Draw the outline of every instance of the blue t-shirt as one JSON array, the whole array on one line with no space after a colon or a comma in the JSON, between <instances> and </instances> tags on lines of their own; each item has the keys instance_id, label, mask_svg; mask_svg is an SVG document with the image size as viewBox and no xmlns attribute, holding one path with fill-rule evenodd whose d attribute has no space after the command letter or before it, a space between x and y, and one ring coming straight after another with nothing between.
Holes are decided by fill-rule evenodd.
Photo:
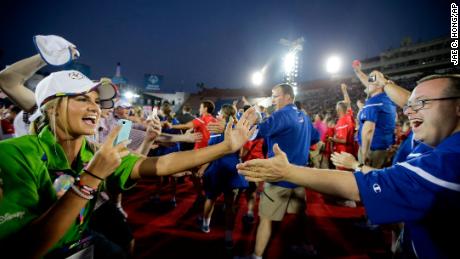
<instances>
[{"instance_id":1,"label":"blue t-shirt","mask_svg":"<svg viewBox=\"0 0 460 259\"><path fill-rule=\"evenodd\" d=\"M240 153L236 152L224 156L211 162L211 163L220 164L227 170L232 170L236 172L237 174L236 164L240 163L239 162L239 154ZM212 134L208 142L208 146L215 145L224 141L224 134L214 134L213 136ZM231 165L233 166L228 166Z\"/></svg>"},{"instance_id":2,"label":"blue t-shirt","mask_svg":"<svg viewBox=\"0 0 460 259\"><path fill-rule=\"evenodd\" d=\"M236 166L240 161L238 152L235 152L222 157L216 160L212 161L206 170L203 177L204 182L204 186L207 197L212 199L217 198L218 195L223 192L225 193L234 189L238 189L247 188L249 185L242 175L238 174ZM216 135L212 135L208 143L209 146L217 144L224 140L224 134L218 134Z\"/></svg>"},{"instance_id":3,"label":"blue t-shirt","mask_svg":"<svg viewBox=\"0 0 460 259\"><path fill-rule=\"evenodd\" d=\"M458 255L458 238L451 238L460 232L460 132L454 134L447 138L435 148L419 144L409 156L408 160L388 168L372 171L366 174L358 172L355 175L361 197L370 221L377 224L399 222L405 222L405 240L409 240L410 244L403 247L411 247L419 258L443 258Z\"/></svg>"},{"instance_id":4,"label":"blue t-shirt","mask_svg":"<svg viewBox=\"0 0 460 259\"><path fill-rule=\"evenodd\" d=\"M394 134L396 114L396 106L389 98L385 93L381 93L368 99L365 104L358 117L360 122L358 133L358 140L359 146L362 146L362 129L365 121L370 121L375 123L375 129L370 149L373 150L384 150L391 146L394 142L395 138Z\"/></svg>"},{"instance_id":5,"label":"blue t-shirt","mask_svg":"<svg viewBox=\"0 0 460 259\"><path fill-rule=\"evenodd\" d=\"M300 112L294 104L289 104L273 113L264 121L258 125L259 131L259 137L264 137L268 148L268 158L273 157L273 145L277 143L286 154L290 163L301 166L306 166L308 162L310 145L317 143L319 140L319 134L313 126L309 117L302 112ZM298 185L284 181L279 182L272 182L272 184L288 188L296 188Z\"/></svg>"}]
</instances>

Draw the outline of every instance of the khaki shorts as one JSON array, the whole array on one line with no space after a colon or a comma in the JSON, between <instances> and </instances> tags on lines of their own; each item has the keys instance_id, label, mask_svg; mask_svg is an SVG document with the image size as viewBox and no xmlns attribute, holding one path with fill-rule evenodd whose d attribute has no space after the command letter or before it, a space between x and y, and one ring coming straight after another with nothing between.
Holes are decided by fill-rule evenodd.
<instances>
[{"instance_id":1,"label":"khaki shorts","mask_svg":"<svg viewBox=\"0 0 460 259\"><path fill-rule=\"evenodd\" d=\"M293 213L297 214L300 212L304 213L306 206L306 196L304 187L298 187L294 189L285 188L267 183L265 183L264 187L264 191L261 196L259 206L259 216L269 219L273 221L281 221L286 213Z\"/></svg>"}]
</instances>

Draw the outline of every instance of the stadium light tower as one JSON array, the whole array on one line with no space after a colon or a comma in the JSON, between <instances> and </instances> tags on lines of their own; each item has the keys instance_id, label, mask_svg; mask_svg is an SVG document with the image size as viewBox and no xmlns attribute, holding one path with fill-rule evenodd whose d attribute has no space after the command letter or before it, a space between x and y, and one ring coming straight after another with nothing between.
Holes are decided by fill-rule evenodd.
<instances>
[{"instance_id":1,"label":"stadium light tower","mask_svg":"<svg viewBox=\"0 0 460 259\"><path fill-rule=\"evenodd\" d=\"M298 59L297 55L293 52L289 52L284 58L284 62L283 65L285 72L286 75L290 75L295 69L298 61Z\"/></svg>"},{"instance_id":2,"label":"stadium light tower","mask_svg":"<svg viewBox=\"0 0 460 259\"><path fill-rule=\"evenodd\" d=\"M290 41L286 39L282 38L279 42L283 45L289 47L289 51L283 60L283 64L285 75L285 82L290 84L294 87L294 91L297 91L297 78L299 74L299 55L303 48L303 44L305 38L301 37L293 41Z\"/></svg>"}]
</instances>

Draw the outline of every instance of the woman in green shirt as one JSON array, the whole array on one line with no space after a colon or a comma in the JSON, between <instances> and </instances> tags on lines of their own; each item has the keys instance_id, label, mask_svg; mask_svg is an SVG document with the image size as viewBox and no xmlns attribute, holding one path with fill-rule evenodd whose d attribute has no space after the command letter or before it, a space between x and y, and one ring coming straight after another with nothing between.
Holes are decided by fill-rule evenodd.
<instances>
[{"instance_id":1,"label":"woman in green shirt","mask_svg":"<svg viewBox=\"0 0 460 259\"><path fill-rule=\"evenodd\" d=\"M41 257L58 248L75 246L82 241L95 201L94 197L102 182L123 189L131 187L138 178L171 175L209 162L240 149L252 133L249 129L255 119L254 110L247 111L234 128L227 127L224 141L219 144L198 150L174 153L159 157L147 157L131 154L126 147L127 142L113 145L120 128L116 128L109 135L106 140L97 150L84 137L95 134L101 111L100 107L109 108L117 90L110 85L92 82L78 71L61 71L51 74L37 85L35 100L39 110L33 116L36 134L21 137L0 142L0 190L3 194L0 198L0 237L2 256L11 254L17 257ZM36 63L40 57L35 55Z\"/></svg>"}]
</instances>

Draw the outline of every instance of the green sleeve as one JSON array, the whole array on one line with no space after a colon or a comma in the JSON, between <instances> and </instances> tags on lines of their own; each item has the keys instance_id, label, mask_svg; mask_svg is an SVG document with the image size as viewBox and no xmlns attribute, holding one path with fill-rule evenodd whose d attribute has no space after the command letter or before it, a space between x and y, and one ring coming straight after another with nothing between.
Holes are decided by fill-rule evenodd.
<instances>
[{"instance_id":1,"label":"green sleeve","mask_svg":"<svg viewBox=\"0 0 460 259\"><path fill-rule=\"evenodd\" d=\"M133 187L136 183L136 181L130 179L130 176L133 169L136 163L140 158L139 156L134 154L131 154L123 158L121 164L112 175L108 177L107 182L108 186L110 189L114 188L118 188L122 190L127 190Z\"/></svg>"},{"instance_id":2,"label":"green sleeve","mask_svg":"<svg viewBox=\"0 0 460 259\"><path fill-rule=\"evenodd\" d=\"M40 157L38 153L33 150L28 149L28 157L15 144L7 144L11 142L2 141L0 144L0 156L1 160L0 167L0 190L1 194L0 199L0 240L9 237L23 228L33 220L41 215L45 206L42 200L52 200L52 192L40 193L42 191L49 190L50 185L50 181L42 178L47 175L45 166L40 159L33 159L31 156Z\"/></svg>"}]
</instances>

